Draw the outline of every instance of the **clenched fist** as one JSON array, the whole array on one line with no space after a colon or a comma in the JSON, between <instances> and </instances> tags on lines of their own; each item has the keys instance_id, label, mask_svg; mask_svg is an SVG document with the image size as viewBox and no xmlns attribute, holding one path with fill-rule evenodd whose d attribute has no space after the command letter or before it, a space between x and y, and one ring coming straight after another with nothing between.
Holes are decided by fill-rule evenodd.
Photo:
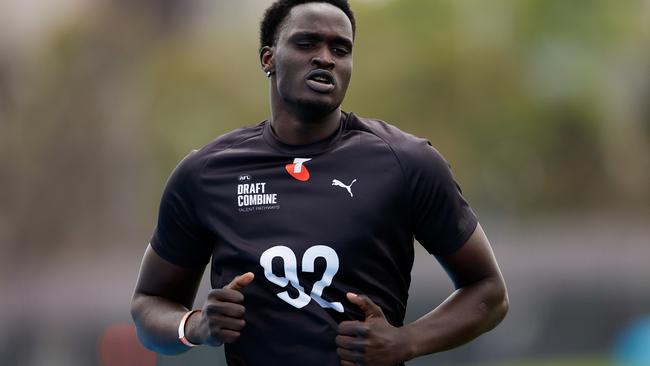
<instances>
[{"instance_id":1,"label":"clenched fist","mask_svg":"<svg viewBox=\"0 0 650 366\"><path fill-rule=\"evenodd\" d=\"M336 338L337 350L342 366L373 365L395 365L406 360L404 338L400 333L400 329L393 326L387 321L381 308L377 305L367 296L347 293L348 300L363 310L365 317L365 321L346 321L339 323L338 334Z\"/></svg>"},{"instance_id":2,"label":"clenched fist","mask_svg":"<svg viewBox=\"0 0 650 366\"><path fill-rule=\"evenodd\" d=\"M251 283L254 278L254 274L251 271L236 277L227 285L219 289L214 289L210 291L204 304L200 312L194 313L188 320L186 334L189 341L196 344L204 344L214 346L218 346L224 343L231 343L236 341L240 337L240 333L245 325L244 314L245 316L244 296L241 292L242 289Z\"/></svg>"}]
</instances>

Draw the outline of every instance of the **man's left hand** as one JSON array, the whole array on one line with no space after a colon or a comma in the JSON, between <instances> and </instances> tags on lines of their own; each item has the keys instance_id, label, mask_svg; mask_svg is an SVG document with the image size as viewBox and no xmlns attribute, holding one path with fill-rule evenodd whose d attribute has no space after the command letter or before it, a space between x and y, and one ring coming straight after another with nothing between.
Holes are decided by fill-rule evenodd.
<instances>
[{"instance_id":1,"label":"man's left hand","mask_svg":"<svg viewBox=\"0 0 650 366\"><path fill-rule=\"evenodd\" d=\"M406 360L408 350L406 342L399 329L388 323L382 310L368 296L348 293L347 297L349 301L361 308L365 315L365 321L345 321L340 323L338 329L338 336L336 337L337 353L340 357L342 366L371 365L395 365Z\"/></svg>"}]
</instances>

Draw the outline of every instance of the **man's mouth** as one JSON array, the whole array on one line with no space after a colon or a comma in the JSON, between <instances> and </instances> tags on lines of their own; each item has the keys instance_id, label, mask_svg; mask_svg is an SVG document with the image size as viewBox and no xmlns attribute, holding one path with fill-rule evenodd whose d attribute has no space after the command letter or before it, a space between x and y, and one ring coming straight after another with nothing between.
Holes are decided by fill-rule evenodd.
<instances>
[{"instance_id":1,"label":"man's mouth","mask_svg":"<svg viewBox=\"0 0 650 366\"><path fill-rule=\"evenodd\" d=\"M306 78L306 82L309 88L319 93L325 94L330 93L335 89L335 85L334 78L331 72L324 70L314 70L308 74Z\"/></svg>"}]
</instances>

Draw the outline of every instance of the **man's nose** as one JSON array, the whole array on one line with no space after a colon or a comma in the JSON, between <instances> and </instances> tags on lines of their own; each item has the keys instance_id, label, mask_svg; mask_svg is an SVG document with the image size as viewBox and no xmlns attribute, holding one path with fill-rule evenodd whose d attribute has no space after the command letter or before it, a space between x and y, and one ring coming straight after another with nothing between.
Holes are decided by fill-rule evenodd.
<instances>
[{"instance_id":1,"label":"man's nose","mask_svg":"<svg viewBox=\"0 0 650 366\"><path fill-rule=\"evenodd\" d=\"M335 65L335 62L329 49L323 47L315 54L310 63L314 66L325 69L333 69Z\"/></svg>"}]
</instances>

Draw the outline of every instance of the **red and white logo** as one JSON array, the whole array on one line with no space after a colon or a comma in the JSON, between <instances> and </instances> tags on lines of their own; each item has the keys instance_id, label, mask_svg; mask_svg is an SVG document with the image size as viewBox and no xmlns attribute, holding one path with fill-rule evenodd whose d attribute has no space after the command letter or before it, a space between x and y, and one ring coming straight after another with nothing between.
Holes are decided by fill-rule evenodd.
<instances>
[{"instance_id":1,"label":"red and white logo","mask_svg":"<svg viewBox=\"0 0 650 366\"><path fill-rule=\"evenodd\" d=\"M286 171L294 178L300 181L305 181L309 180L310 176L309 172L306 166L302 164L312 159L310 158L295 158L293 162L285 166Z\"/></svg>"}]
</instances>

